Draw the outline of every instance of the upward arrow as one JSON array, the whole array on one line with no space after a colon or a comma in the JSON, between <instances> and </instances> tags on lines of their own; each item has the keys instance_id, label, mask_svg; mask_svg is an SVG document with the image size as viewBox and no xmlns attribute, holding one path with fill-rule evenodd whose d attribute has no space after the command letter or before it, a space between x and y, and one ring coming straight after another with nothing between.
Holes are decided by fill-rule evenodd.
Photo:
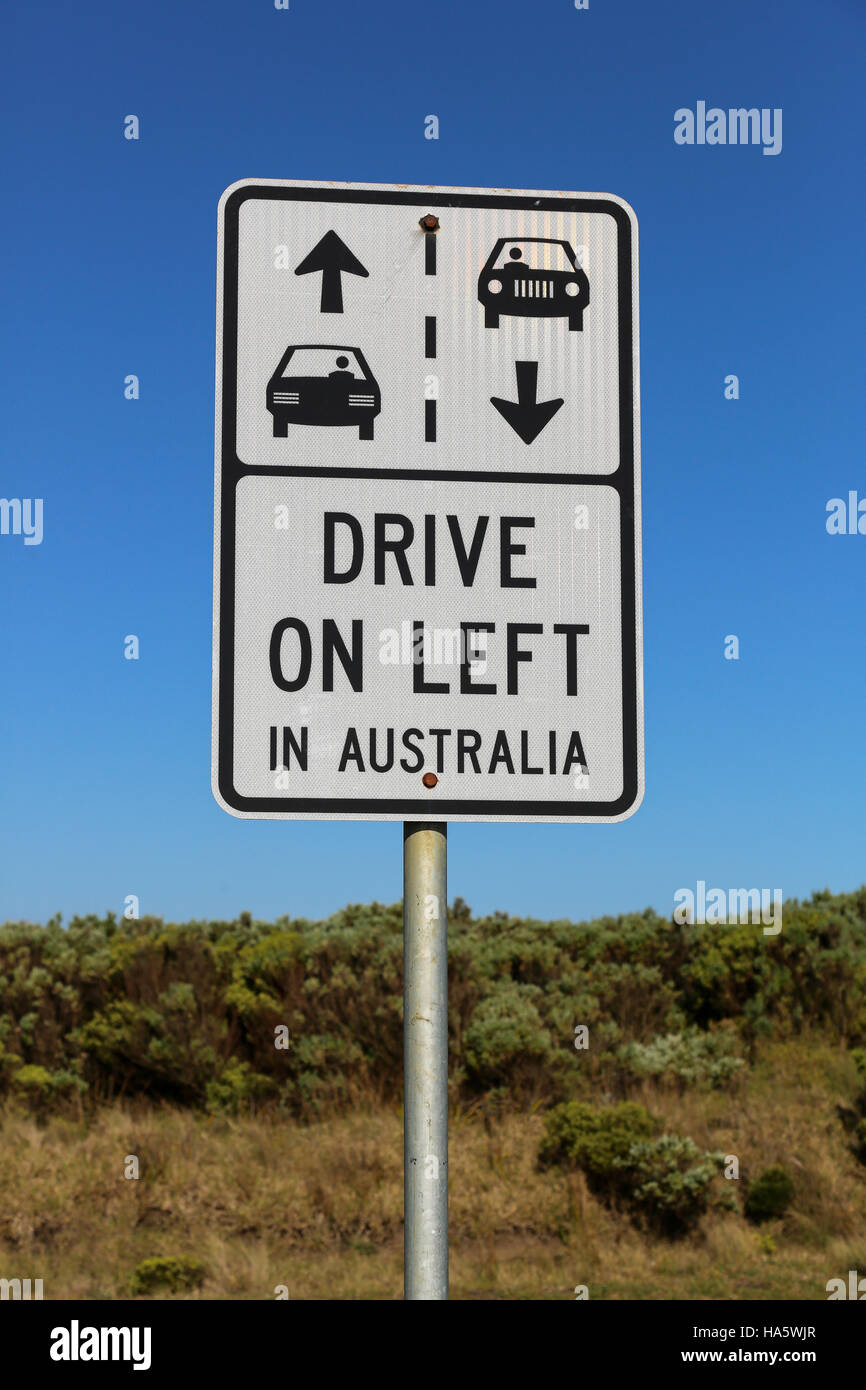
<instances>
[{"instance_id":1,"label":"upward arrow","mask_svg":"<svg viewBox=\"0 0 866 1390\"><path fill-rule=\"evenodd\" d=\"M368 272L334 231L329 230L294 271L297 276L322 271L320 311L330 313L343 313L343 307L341 273L345 272L364 277L368 277Z\"/></svg>"},{"instance_id":2,"label":"upward arrow","mask_svg":"<svg viewBox=\"0 0 866 1390\"><path fill-rule=\"evenodd\" d=\"M559 398L544 402L537 402L537 385L538 363L517 361L515 365L516 370L518 399L517 403L494 397L490 401L507 422L527 445L531 444L564 402Z\"/></svg>"}]
</instances>

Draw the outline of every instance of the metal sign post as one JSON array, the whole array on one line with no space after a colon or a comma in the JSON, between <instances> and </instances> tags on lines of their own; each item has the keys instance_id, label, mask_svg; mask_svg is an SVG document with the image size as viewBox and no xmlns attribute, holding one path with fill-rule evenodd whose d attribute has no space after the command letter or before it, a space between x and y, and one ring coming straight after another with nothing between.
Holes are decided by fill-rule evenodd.
<instances>
[{"instance_id":1,"label":"metal sign post","mask_svg":"<svg viewBox=\"0 0 866 1390\"><path fill-rule=\"evenodd\" d=\"M443 823L405 823L404 829L404 1297L408 1300L444 1300L448 1298L448 1016L446 872L447 852L447 826Z\"/></svg>"}]
</instances>

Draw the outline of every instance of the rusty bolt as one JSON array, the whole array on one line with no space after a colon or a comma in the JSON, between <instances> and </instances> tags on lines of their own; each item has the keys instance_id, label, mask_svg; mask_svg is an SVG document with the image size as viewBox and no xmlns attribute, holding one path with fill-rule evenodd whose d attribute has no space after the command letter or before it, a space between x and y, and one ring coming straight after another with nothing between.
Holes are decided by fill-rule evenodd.
<instances>
[{"instance_id":1,"label":"rusty bolt","mask_svg":"<svg viewBox=\"0 0 866 1390\"><path fill-rule=\"evenodd\" d=\"M436 774L432 772L426 772L422 778L422 782L425 788L432 789L438 784L438 778Z\"/></svg>"},{"instance_id":2,"label":"rusty bolt","mask_svg":"<svg viewBox=\"0 0 866 1390\"><path fill-rule=\"evenodd\" d=\"M424 232L434 232L439 230L440 224L438 217L431 212L419 219L419 224Z\"/></svg>"}]
</instances>

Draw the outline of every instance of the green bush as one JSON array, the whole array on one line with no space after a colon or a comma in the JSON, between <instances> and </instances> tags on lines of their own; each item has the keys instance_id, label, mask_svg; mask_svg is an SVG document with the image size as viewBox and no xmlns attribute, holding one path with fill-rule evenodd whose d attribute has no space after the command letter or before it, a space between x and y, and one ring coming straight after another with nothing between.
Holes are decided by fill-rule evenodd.
<instances>
[{"instance_id":1,"label":"green bush","mask_svg":"<svg viewBox=\"0 0 866 1390\"><path fill-rule=\"evenodd\" d=\"M465 1063L469 1073L490 1084L512 1065L536 1058L545 1059L551 1051L551 1035L543 1025L539 1008L543 1000L543 991L537 986L508 980L496 983L490 993L480 1001L464 1034L463 1045Z\"/></svg>"},{"instance_id":2,"label":"green bush","mask_svg":"<svg viewBox=\"0 0 866 1390\"><path fill-rule=\"evenodd\" d=\"M12 1076L13 1093L35 1111L44 1109L52 1097L51 1075L46 1068L36 1065L23 1065Z\"/></svg>"},{"instance_id":3,"label":"green bush","mask_svg":"<svg viewBox=\"0 0 866 1390\"><path fill-rule=\"evenodd\" d=\"M855 1066L858 1076L866 1078L866 1049L860 1047L856 1047L851 1050L849 1055Z\"/></svg>"},{"instance_id":4,"label":"green bush","mask_svg":"<svg viewBox=\"0 0 866 1390\"><path fill-rule=\"evenodd\" d=\"M721 1152L701 1152L690 1138L677 1135L664 1135L654 1140L640 1141L632 1145L623 1167L628 1176L630 1188L630 1199L635 1208L643 1212L650 1225L672 1235L689 1229L707 1208L710 1186L724 1163L725 1155Z\"/></svg>"},{"instance_id":5,"label":"green bush","mask_svg":"<svg viewBox=\"0 0 866 1390\"><path fill-rule=\"evenodd\" d=\"M765 1170L748 1186L744 1209L746 1217L753 1222L758 1223L774 1219L784 1214L790 1204L794 1191L794 1185L792 1177L782 1165L773 1165Z\"/></svg>"},{"instance_id":6,"label":"green bush","mask_svg":"<svg viewBox=\"0 0 866 1390\"><path fill-rule=\"evenodd\" d=\"M683 1085L702 1085L719 1088L727 1083L746 1065L738 1050L738 1040L735 1029L728 1027L707 1033L693 1027L683 1031L654 1037L647 1043L633 1042L620 1049L619 1055L629 1071L638 1076L652 1076L667 1081L675 1081Z\"/></svg>"},{"instance_id":7,"label":"green bush","mask_svg":"<svg viewBox=\"0 0 866 1390\"><path fill-rule=\"evenodd\" d=\"M566 1102L554 1107L545 1118L545 1131L539 1148L539 1162L543 1168L553 1164L574 1165L593 1177L614 1187L622 1187L620 1165L636 1142L650 1137L659 1124L644 1107L636 1103L625 1101L611 1108L597 1109L586 1102Z\"/></svg>"},{"instance_id":8,"label":"green bush","mask_svg":"<svg viewBox=\"0 0 866 1390\"><path fill-rule=\"evenodd\" d=\"M687 1230L707 1207L709 1187L725 1158L721 1153L701 1153L691 1139L677 1135L651 1136L659 1124L643 1106L628 1101L602 1110L585 1103L570 1102L554 1107L547 1116L539 1153L541 1167L552 1164L573 1165L584 1171L593 1192L610 1200L618 1200L655 1228L674 1235Z\"/></svg>"},{"instance_id":9,"label":"green bush","mask_svg":"<svg viewBox=\"0 0 866 1390\"><path fill-rule=\"evenodd\" d=\"M46 1083L45 1075L78 1077L94 1104L117 1095L227 1110L253 1099L305 1115L355 1103L362 1094L397 1103L402 1095L402 904L351 905L322 922L288 917L260 923L244 912L233 920L166 923L157 918L75 917L65 928L58 917L43 926L18 921L0 926L0 1091L48 1108L80 1088ZM741 1067L740 1048L750 1049L762 1033L782 1040L812 1029L852 1050L853 1064L866 1079L866 890L843 894L818 893L809 901L784 903L784 933L766 938L758 924L688 926L647 911L583 922L540 922L499 912L476 919L463 902L455 904L449 928L449 1041L453 1098L464 1104L502 1086L515 1098L557 1101L620 1089L644 1075L683 1086L726 1085ZM591 1046L578 1054L573 1047L575 1024L588 1026ZM274 1048L274 1028L290 1028L291 1049Z\"/></svg>"},{"instance_id":10,"label":"green bush","mask_svg":"<svg viewBox=\"0 0 866 1390\"><path fill-rule=\"evenodd\" d=\"M203 1264L187 1257L154 1257L143 1260L136 1268L131 1279L130 1288L133 1297L146 1296L159 1288L166 1288L172 1293L201 1287L206 1277L207 1272Z\"/></svg>"},{"instance_id":11,"label":"green bush","mask_svg":"<svg viewBox=\"0 0 866 1390\"><path fill-rule=\"evenodd\" d=\"M235 1114L276 1090L275 1082L268 1077L254 1072L248 1063L230 1059L222 1069L219 1076L208 1082L206 1088L207 1107L212 1111Z\"/></svg>"},{"instance_id":12,"label":"green bush","mask_svg":"<svg viewBox=\"0 0 866 1390\"><path fill-rule=\"evenodd\" d=\"M23 1065L13 1072L11 1079L12 1094L36 1114L45 1113L56 1101L87 1091L87 1084L77 1075L64 1069L51 1074L46 1068L36 1065Z\"/></svg>"}]
</instances>

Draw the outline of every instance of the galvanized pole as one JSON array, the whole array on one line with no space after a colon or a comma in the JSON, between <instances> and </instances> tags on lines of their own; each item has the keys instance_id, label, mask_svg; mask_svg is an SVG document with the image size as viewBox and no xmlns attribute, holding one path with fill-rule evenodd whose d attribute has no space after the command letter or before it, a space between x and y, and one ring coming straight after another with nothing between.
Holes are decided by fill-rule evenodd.
<instances>
[{"instance_id":1,"label":"galvanized pole","mask_svg":"<svg viewBox=\"0 0 866 1390\"><path fill-rule=\"evenodd\" d=\"M408 1300L446 1300L448 1296L448 1044L446 867L447 859L447 824L405 824L404 831L404 1298Z\"/></svg>"}]
</instances>

